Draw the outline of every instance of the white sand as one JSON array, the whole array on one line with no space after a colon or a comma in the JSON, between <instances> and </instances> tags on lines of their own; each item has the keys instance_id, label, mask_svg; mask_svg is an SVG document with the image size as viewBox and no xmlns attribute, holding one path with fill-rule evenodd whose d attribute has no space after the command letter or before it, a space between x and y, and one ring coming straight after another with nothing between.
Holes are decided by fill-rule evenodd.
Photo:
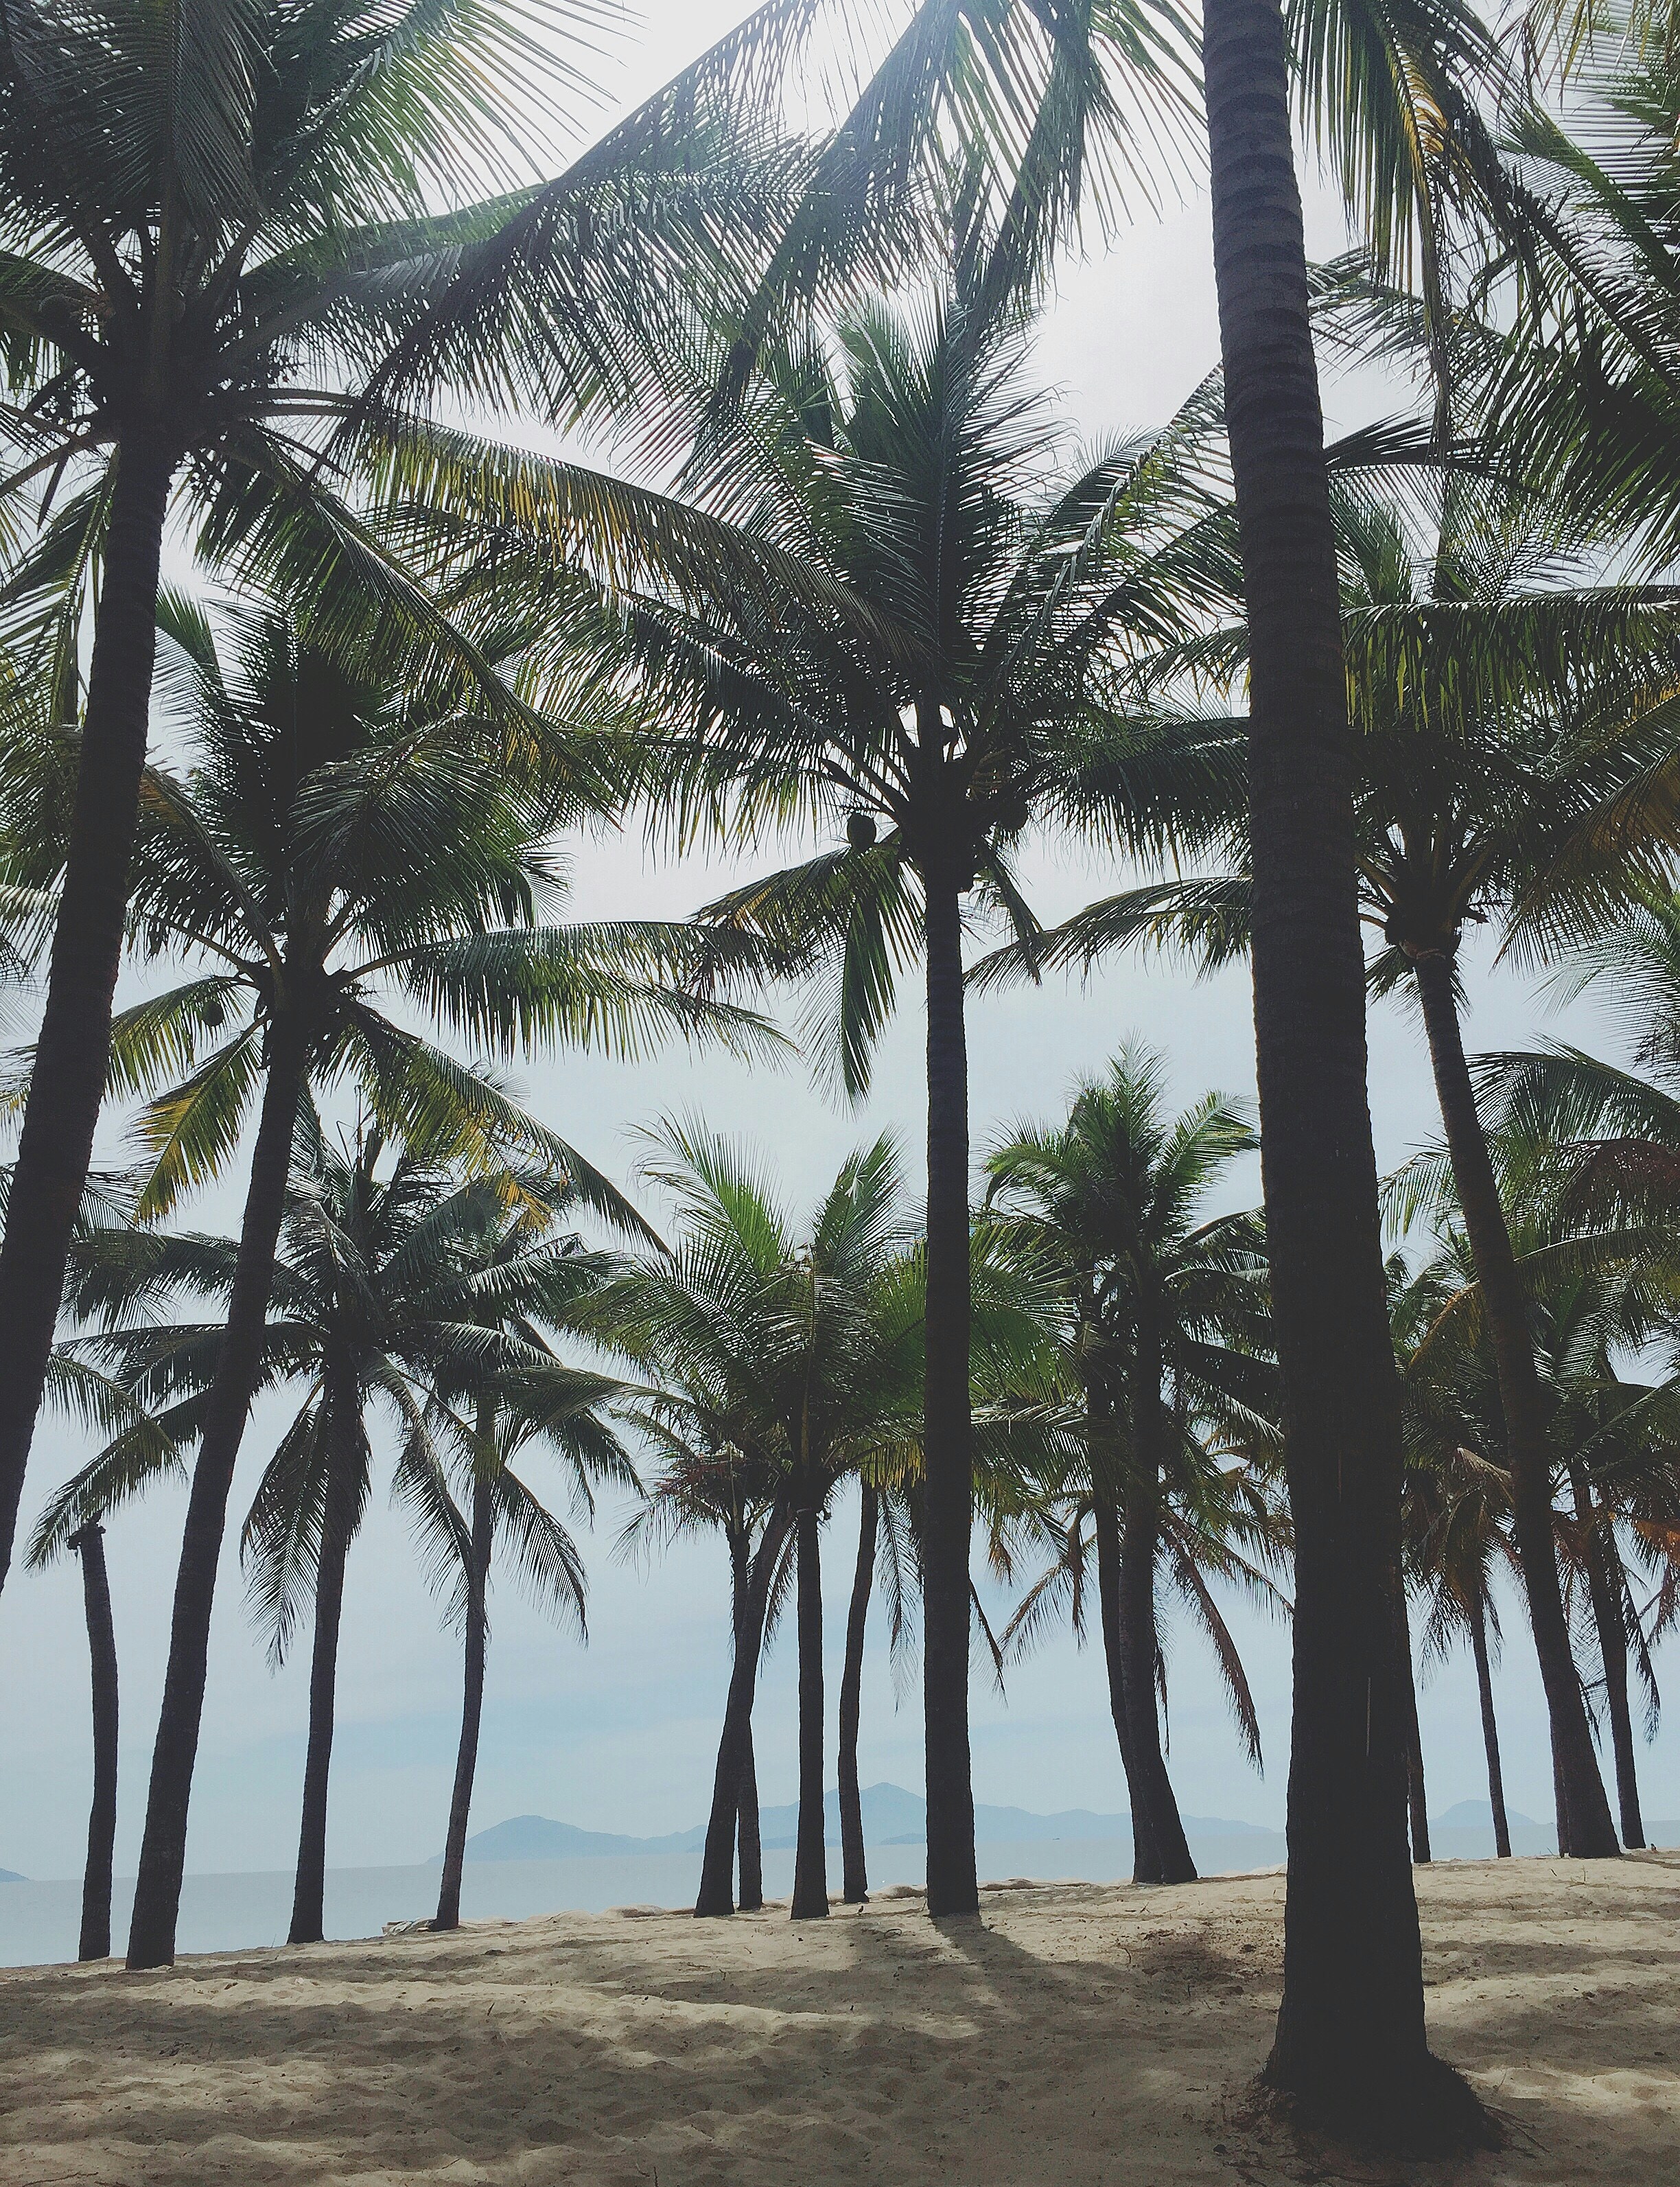
<instances>
[{"instance_id":1,"label":"white sand","mask_svg":"<svg viewBox=\"0 0 1680 2187\"><path fill-rule=\"evenodd\" d=\"M129 1977L114 1965L0 1974L0 2179L8 2187L284 2183L289 2187L472 2182L631 2187L941 2181L956 2187L1166 2187L1176 2182L1404 2181L1680 2183L1680 1857L1644 1856L1604 1866L1537 1860L1444 1866L1420 1873L1432 2038L1509 2122L1506 2151L1452 2165L1346 2164L1251 2119L1242 2092L1264 2056L1278 1996L1282 1879L1233 1877L1155 1892L1072 1885L986 1892L982 1921L932 1926L916 1898L891 1897L798 1926L777 1912L702 1925L683 1914L565 1916L364 1943L196 1957L160 1974Z\"/></svg>"}]
</instances>

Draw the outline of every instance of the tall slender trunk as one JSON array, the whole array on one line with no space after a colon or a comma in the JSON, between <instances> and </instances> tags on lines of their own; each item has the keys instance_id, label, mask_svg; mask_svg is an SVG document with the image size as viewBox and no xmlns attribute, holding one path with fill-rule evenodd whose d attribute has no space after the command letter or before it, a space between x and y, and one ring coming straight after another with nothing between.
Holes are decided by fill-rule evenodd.
<instances>
[{"instance_id":1,"label":"tall slender trunk","mask_svg":"<svg viewBox=\"0 0 1680 2187\"><path fill-rule=\"evenodd\" d=\"M759 1801L750 1718L744 1727L737 1809L737 1836L739 1866L739 1907L741 1911L761 1911L764 1903Z\"/></svg>"},{"instance_id":2,"label":"tall slender trunk","mask_svg":"<svg viewBox=\"0 0 1680 2187\"><path fill-rule=\"evenodd\" d=\"M1346 717L1334 545L1323 458L1323 422L1307 312L1304 239L1291 142L1284 22L1278 0L1204 0L1203 32L1216 275L1250 644L1253 976L1264 1196L1297 1560L1284 1998L1265 2078L1306 2113L1391 2140L1464 2142L1490 2132L1479 2103L1426 2049L1419 1929L1406 1832L1402 1722L1395 1674L1392 1598L1399 1552L1402 1461L1398 1385L1388 1321L1366 1076L1365 983L1355 882L1351 747Z\"/></svg>"},{"instance_id":3,"label":"tall slender trunk","mask_svg":"<svg viewBox=\"0 0 1680 2187\"><path fill-rule=\"evenodd\" d=\"M1415 1671L1403 1571L1396 1590L1398 1613L1396 1644L1403 1683L1408 1811L1413 1863L1430 1864L1431 1855Z\"/></svg>"},{"instance_id":4,"label":"tall slender trunk","mask_svg":"<svg viewBox=\"0 0 1680 2187\"><path fill-rule=\"evenodd\" d=\"M1551 1464L1543 1394L1534 1361L1524 1297L1489 1150L1478 1113L1462 1043L1451 954L1437 952L1415 956L1413 964L1453 1174L1494 1352L1505 1430L1516 1538L1562 1791L1567 1837L1559 1849L1574 1858L1614 1858L1620 1847L1597 1763L1570 1644L1556 1559Z\"/></svg>"},{"instance_id":5,"label":"tall slender trunk","mask_svg":"<svg viewBox=\"0 0 1680 2187\"><path fill-rule=\"evenodd\" d=\"M868 1897L867 1860L862 1816L857 1751L861 1707L861 1687L868 1610L872 1589L878 1543L879 1509L878 1491L867 1481L860 1482L860 1518L858 1547L848 1616L839 1712L838 1784L843 1869L843 1892L846 1903L864 1903Z\"/></svg>"},{"instance_id":6,"label":"tall slender trunk","mask_svg":"<svg viewBox=\"0 0 1680 2187\"><path fill-rule=\"evenodd\" d=\"M149 436L126 435L118 452L64 880L50 960L46 1004L38 1037L0 1254L0 1327L6 1330L7 1363L0 1381L0 1587L10 1567L23 1482L55 1331L67 1254L87 1172L104 1090L148 729L161 541L176 453Z\"/></svg>"},{"instance_id":7,"label":"tall slender trunk","mask_svg":"<svg viewBox=\"0 0 1680 2187\"><path fill-rule=\"evenodd\" d=\"M270 1288L289 1177L292 1140L305 1075L307 1041L293 1019L283 1015L271 1029L268 1068L222 1341L205 1408L203 1433L192 1482L174 1599L170 1649L154 1756L126 1959L131 1971L169 1964L173 1959L192 1784L201 1723L215 1586L233 1472L260 1368Z\"/></svg>"},{"instance_id":8,"label":"tall slender trunk","mask_svg":"<svg viewBox=\"0 0 1680 2187\"><path fill-rule=\"evenodd\" d=\"M828 1915L823 1774L824 1719L819 1514L812 1508L800 1510L795 1522L799 1717L799 1801L791 1918L796 1920Z\"/></svg>"},{"instance_id":9,"label":"tall slender trunk","mask_svg":"<svg viewBox=\"0 0 1680 2187\"><path fill-rule=\"evenodd\" d=\"M487 1471L475 1468L471 1496L470 1538L464 1644L463 1714L435 1930L453 1930L458 1926L464 1855L481 1727L487 1635L487 1587L493 1539L493 1491ZM494 1402L481 1402L475 1428L481 1447L493 1442L496 1422Z\"/></svg>"},{"instance_id":10,"label":"tall slender trunk","mask_svg":"<svg viewBox=\"0 0 1680 2187\"><path fill-rule=\"evenodd\" d=\"M351 1386L335 1393L316 1584L307 1741L295 1892L288 1942L295 1945L323 1939L324 1878L330 1765L334 1729L336 1676L346 1559L357 1520L364 1450L360 1434L360 1393Z\"/></svg>"},{"instance_id":11,"label":"tall slender trunk","mask_svg":"<svg viewBox=\"0 0 1680 2187\"><path fill-rule=\"evenodd\" d=\"M110 1954L110 1920L118 1766L118 1669L108 1573L103 1543L104 1526L91 1520L70 1539L81 1561L91 1666L93 1771L78 1956L83 1961L105 1959Z\"/></svg>"},{"instance_id":12,"label":"tall slender trunk","mask_svg":"<svg viewBox=\"0 0 1680 2187\"><path fill-rule=\"evenodd\" d=\"M1171 1883L1195 1880L1196 1873L1162 1751L1156 1690L1159 1641L1155 1601L1155 1570L1160 1529L1161 1369L1159 1342L1147 1324L1139 1330L1137 1361L1138 1379L1132 1407L1133 1465L1127 1488L1118 1584L1118 1622L1123 1694L1133 1761L1149 1813L1161 1881Z\"/></svg>"},{"instance_id":13,"label":"tall slender trunk","mask_svg":"<svg viewBox=\"0 0 1680 2187\"><path fill-rule=\"evenodd\" d=\"M703 1857L702 1875L694 1910L697 1917L725 1916L733 1912L733 1852L744 1763L750 1748L750 1723L770 1588L790 1524L790 1515L784 1509L767 1520L751 1561L744 1616L736 1633L733 1664L714 1776L714 1788Z\"/></svg>"},{"instance_id":14,"label":"tall slender trunk","mask_svg":"<svg viewBox=\"0 0 1680 2187\"><path fill-rule=\"evenodd\" d=\"M750 1715L744 1729L736 1816L736 1838L739 1869L739 1905L742 1911L757 1911L764 1905L758 1795ZM747 1628L750 1593L750 1544L747 1523L743 1520L728 1527L732 1575L732 1629L734 1648L739 1650Z\"/></svg>"},{"instance_id":15,"label":"tall slender trunk","mask_svg":"<svg viewBox=\"0 0 1680 2187\"><path fill-rule=\"evenodd\" d=\"M968 1692L970 1627L969 1547L973 1517L972 1445L969 1375L969 1114L958 881L942 860L930 859L924 871L927 1016L928 1176L924 1378L924 1673L928 1907L933 1916L978 1912Z\"/></svg>"},{"instance_id":16,"label":"tall slender trunk","mask_svg":"<svg viewBox=\"0 0 1680 2187\"><path fill-rule=\"evenodd\" d=\"M1511 1845L1507 1813L1486 1631L1485 1600L1479 1592L1473 1599L1469 1611L1472 1646L1477 1678L1481 1722L1488 1775L1490 1802L1497 1858L1511 1858Z\"/></svg>"},{"instance_id":17,"label":"tall slender trunk","mask_svg":"<svg viewBox=\"0 0 1680 2187\"><path fill-rule=\"evenodd\" d=\"M1135 1884L1155 1884L1163 1881L1163 1870L1149 1803L1133 1751L1127 1701L1120 1616L1121 1529L1118 1511L1111 1493L1103 1487L1093 1493L1093 1525L1097 1544L1098 1604L1112 1716L1127 1779L1133 1836Z\"/></svg>"},{"instance_id":18,"label":"tall slender trunk","mask_svg":"<svg viewBox=\"0 0 1680 2187\"><path fill-rule=\"evenodd\" d=\"M1631 1849L1645 1846L1630 1704L1628 1670L1629 1636L1624 1614L1622 1571L1613 1538L1599 1529L1601 1515L1584 1468L1572 1462L1569 1470L1572 1496L1582 1534L1589 1588L1604 1675L1606 1701L1610 1722L1622 1842Z\"/></svg>"}]
</instances>

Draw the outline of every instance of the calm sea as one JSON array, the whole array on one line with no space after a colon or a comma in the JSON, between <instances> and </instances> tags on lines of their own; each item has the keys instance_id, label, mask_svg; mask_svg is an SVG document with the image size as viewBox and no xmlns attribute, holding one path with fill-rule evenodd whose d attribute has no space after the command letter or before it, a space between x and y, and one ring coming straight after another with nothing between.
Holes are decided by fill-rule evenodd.
<instances>
[{"instance_id":1,"label":"calm sea","mask_svg":"<svg viewBox=\"0 0 1680 2187\"><path fill-rule=\"evenodd\" d=\"M599 1911L626 1903L680 1906L692 1903L699 1881L699 1853L593 1857L548 1861L469 1863L464 1874L463 1918L520 1919L563 1910ZM205 1952L278 1945L289 1926L292 1881L289 1872L188 1875L184 1883L178 1937L184 1952ZM386 1922L425 1919L435 1909L439 1869L434 1865L328 1870L324 1927L331 1938L376 1936ZM80 1921L79 1881L0 1883L0 1965L34 1965L75 1958ZM1126 1840L1068 1841L980 1846L982 1878L1115 1881L1130 1878L1132 1851ZM1191 1841L1198 1864L1206 1874L1250 1869L1282 1863L1283 1837L1256 1833L1238 1838ZM868 1849L872 1885L924 1881L924 1847L918 1845L879 1845ZM764 1853L767 1896L785 1898L791 1892L794 1855L789 1848ZM117 1880L112 1929L119 1950L126 1931L132 1879ZM829 1850L830 1888L838 1891L840 1870L838 1849Z\"/></svg>"}]
</instances>

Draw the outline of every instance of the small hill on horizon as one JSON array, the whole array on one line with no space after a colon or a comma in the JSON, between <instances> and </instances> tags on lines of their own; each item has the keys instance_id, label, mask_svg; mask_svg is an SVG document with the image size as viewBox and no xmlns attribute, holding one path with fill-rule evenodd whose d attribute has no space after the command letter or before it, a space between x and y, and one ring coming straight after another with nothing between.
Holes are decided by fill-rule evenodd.
<instances>
[{"instance_id":1,"label":"small hill on horizon","mask_svg":"<svg viewBox=\"0 0 1680 2187\"><path fill-rule=\"evenodd\" d=\"M0 1883L16 1882L22 1882L29 1880L20 1873L0 1868Z\"/></svg>"},{"instance_id":2,"label":"small hill on horizon","mask_svg":"<svg viewBox=\"0 0 1680 2187\"><path fill-rule=\"evenodd\" d=\"M1492 1804L1486 1801L1465 1800L1430 1818L1431 1829L1493 1830ZM1509 1828L1531 1830L1548 1827L1513 1808L1507 1808L1507 1819Z\"/></svg>"},{"instance_id":3,"label":"small hill on horizon","mask_svg":"<svg viewBox=\"0 0 1680 2187\"><path fill-rule=\"evenodd\" d=\"M706 1830L704 1822L686 1830L651 1837L589 1830L535 1814L507 1819L469 1837L464 1854L469 1861L542 1860L618 1855L694 1852L702 1848ZM1130 1840L1130 1817L1078 1809L1043 1815L1014 1807L977 1805L975 1811L977 1844ZM866 1841L879 1845L920 1843L925 1834L925 1801L921 1796L884 1781L862 1791L860 1798ZM795 1842L797 1803L761 1809L761 1836L766 1850L785 1849ZM1224 1819L1185 1815L1185 1829L1193 1838L1278 1836L1266 1825ZM840 1844L839 1791L831 1788L825 1798L825 1837L830 1845Z\"/></svg>"}]
</instances>

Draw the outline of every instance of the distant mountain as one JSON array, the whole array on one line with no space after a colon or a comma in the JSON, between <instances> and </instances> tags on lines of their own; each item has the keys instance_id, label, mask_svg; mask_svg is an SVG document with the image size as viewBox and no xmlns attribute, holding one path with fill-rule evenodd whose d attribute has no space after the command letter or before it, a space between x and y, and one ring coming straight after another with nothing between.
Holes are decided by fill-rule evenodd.
<instances>
[{"instance_id":1,"label":"distant mountain","mask_svg":"<svg viewBox=\"0 0 1680 2187\"><path fill-rule=\"evenodd\" d=\"M465 1857L470 1860L537 1860L598 1856L695 1852L705 1845L705 1825L652 1839L589 1830L530 1814L509 1819L468 1839ZM975 1806L976 1843L1037 1843L1068 1840L1130 1840L1130 1818L1076 1809L1044 1816L1015 1808ZM881 1845L921 1843L925 1835L925 1802L922 1796L885 1781L862 1791L860 1800L866 1841ZM761 1810L761 1837L766 1850L789 1848L795 1843L798 1809L794 1803ZM1232 1819L1185 1815L1186 1833L1198 1838L1277 1835L1261 1825ZM840 1843L839 1791L832 1789L825 1797L825 1837L830 1846Z\"/></svg>"},{"instance_id":2,"label":"distant mountain","mask_svg":"<svg viewBox=\"0 0 1680 2187\"><path fill-rule=\"evenodd\" d=\"M16 1872L0 1869L0 1883L6 1883L26 1881L25 1877Z\"/></svg>"},{"instance_id":3,"label":"distant mountain","mask_svg":"<svg viewBox=\"0 0 1680 2187\"><path fill-rule=\"evenodd\" d=\"M1432 1829L1493 1830L1492 1810L1489 1802L1466 1800L1430 1819ZM1507 1809L1507 1820L1511 1828L1534 1829L1546 1827L1514 1809Z\"/></svg>"}]
</instances>

